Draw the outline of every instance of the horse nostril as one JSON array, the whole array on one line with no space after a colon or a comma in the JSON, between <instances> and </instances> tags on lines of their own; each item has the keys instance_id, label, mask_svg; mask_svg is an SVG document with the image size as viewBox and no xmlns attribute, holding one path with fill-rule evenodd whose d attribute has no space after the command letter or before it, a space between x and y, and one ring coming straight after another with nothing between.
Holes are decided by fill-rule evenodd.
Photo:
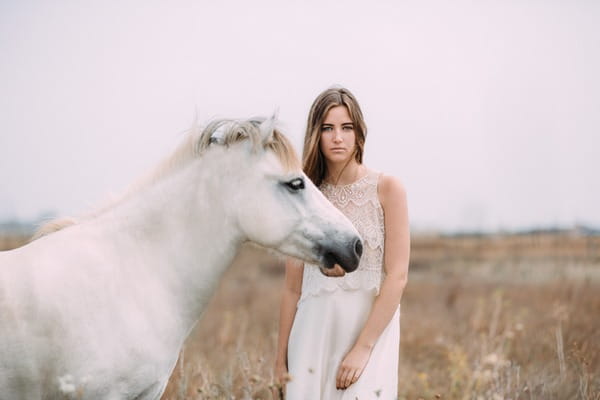
<instances>
[{"instance_id":1,"label":"horse nostril","mask_svg":"<svg viewBox=\"0 0 600 400\"><path fill-rule=\"evenodd\" d=\"M360 239L356 239L354 247L355 253L360 257L362 256L363 248L363 247L362 243Z\"/></svg>"}]
</instances>

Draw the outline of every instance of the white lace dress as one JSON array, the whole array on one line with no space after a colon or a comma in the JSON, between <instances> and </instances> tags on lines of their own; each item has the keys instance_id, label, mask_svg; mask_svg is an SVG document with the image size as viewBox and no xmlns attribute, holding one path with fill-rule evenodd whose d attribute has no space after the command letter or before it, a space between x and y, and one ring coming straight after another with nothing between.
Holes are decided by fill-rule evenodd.
<instances>
[{"instance_id":1,"label":"white lace dress","mask_svg":"<svg viewBox=\"0 0 600 400\"><path fill-rule=\"evenodd\" d=\"M383 212L377 194L378 173L370 171L366 176L349 185L335 186L325 183L320 187L325 196L351 220L363 238L364 249L360 264L357 270L342 277L325 277L316 265L305 264L303 277L302 290L288 344L288 368L292 380L286 385L286 400L367 400L371 399L386 400L396 400L400 331L400 310L398 309L374 346L370 359L358 381L345 390L336 390L336 378L339 366L343 358L352 347L365 324L383 279L384 227Z\"/></svg>"}]
</instances>

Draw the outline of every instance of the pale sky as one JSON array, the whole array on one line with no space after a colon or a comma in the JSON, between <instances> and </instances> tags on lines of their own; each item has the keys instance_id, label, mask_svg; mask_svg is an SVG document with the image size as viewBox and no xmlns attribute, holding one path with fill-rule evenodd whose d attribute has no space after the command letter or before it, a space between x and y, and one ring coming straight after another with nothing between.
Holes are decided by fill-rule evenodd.
<instances>
[{"instance_id":1,"label":"pale sky","mask_svg":"<svg viewBox=\"0 0 600 400\"><path fill-rule=\"evenodd\" d=\"M514 229L584 223L600 227L600 22L600 1L341 1L120 1L92 2L0 1L0 221L14 217L30 219L48 211L66 216L82 213L123 189L172 151L197 114L201 123L215 117L247 117L270 114L277 108L285 131L300 151L308 108L317 94L335 83L353 90L362 107L368 127L366 165L401 178L408 190L410 219L415 230Z\"/></svg>"}]
</instances>

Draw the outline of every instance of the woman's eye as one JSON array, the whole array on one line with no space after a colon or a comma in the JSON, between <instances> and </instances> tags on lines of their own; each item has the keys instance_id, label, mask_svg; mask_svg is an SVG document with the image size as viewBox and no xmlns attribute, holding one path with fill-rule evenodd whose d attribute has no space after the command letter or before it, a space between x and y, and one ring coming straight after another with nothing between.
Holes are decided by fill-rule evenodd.
<instances>
[{"instance_id":1,"label":"woman's eye","mask_svg":"<svg viewBox=\"0 0 600 400\"><path fill-rule=\"evenodd\" d=\"M322 127L322 132L327 132L332 130L332 128L328 126L329 127Z\"/></svg>"},{"instance_id":2,"label":"woman's eye","mask_svg":"<svg viewBox=\"0 0 600 400\"><path fill-rule=\"evenodd\" d=\"M301 178L297 178L290 181L284 183L287 188L294 192L296 192L305 188L304 180Z\"/></svg>"}]
</instances>

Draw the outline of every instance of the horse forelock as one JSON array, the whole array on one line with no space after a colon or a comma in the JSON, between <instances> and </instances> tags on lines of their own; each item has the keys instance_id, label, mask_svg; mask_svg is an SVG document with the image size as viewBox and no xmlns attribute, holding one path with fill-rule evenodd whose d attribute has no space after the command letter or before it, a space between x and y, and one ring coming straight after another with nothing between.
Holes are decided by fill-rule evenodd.
<instances>
[{"instance_id":1,"label":"horse forelock","mask_svg":"<svg viewBox=\"0 0 600 400\"><path fill-rule=\"evenodd\" d=\"M229 146L233 144L247 140L251 142L252 146L252 151L257 152L263 150L272 151L277 157L286 171L301 170L301 163L291 143L278 128L274 128L272 134L265 140L259 126L267 119L261 117L244 120L216 120L209 124L202 132L198 141L197 153L201 154L209 149L213 145Z\"/></svg>"},{"instance_id":2,"label":"horse forelock","mask_svg":"<svg viewBox=\"0 0 600 400\"><path fill-rule=\"evenodd\" d=\"M302 165L298 156L290 141L279 131L276 128L273 133L273 138L264 144L264 148L271 150L279 159L286 171L295 171L302 170Z\"/></svg>"}]
</instances>

